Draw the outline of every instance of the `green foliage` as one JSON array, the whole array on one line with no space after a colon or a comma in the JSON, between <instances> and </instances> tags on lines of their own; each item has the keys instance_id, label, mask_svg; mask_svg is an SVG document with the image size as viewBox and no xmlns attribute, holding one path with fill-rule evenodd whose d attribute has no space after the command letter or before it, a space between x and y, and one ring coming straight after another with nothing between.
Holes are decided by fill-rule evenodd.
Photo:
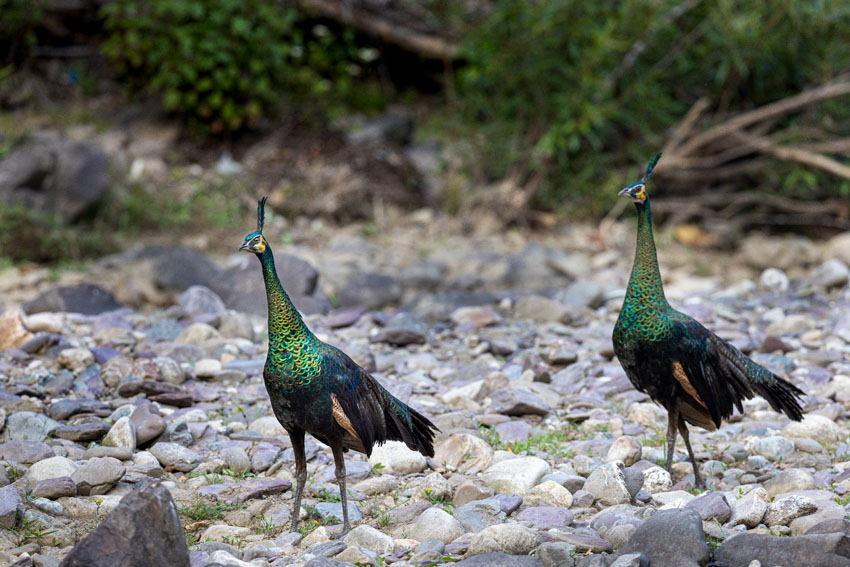
<instances>
[{"instance_id":1,"label":"green foliage","mask_svg":"<svg viewBox=\"0 0 850 567\"><path fill-rule=\"evenodd\" d=\"M13 535L18 546L22 546L31 543L35 543L57 547L59 544L54 536L50 540L46 540L47 536L54 534L55 530L46 529L44 525L38 520L33 520L19 516L20 522L15 527L9 528L3 528Z\"/></svg>"},{"instance_id":2,"label":"green foliage","mask_svg":"<svg viewBox=\"0 0 850 567\"><path fill-rule=\"evenodd\" d=\"M679 0L604 2L593 1L547 2L540 0L495 0L486 21L468 29L464 53L467 64L459 70L458 84L460 128L473 128L485 177L495 180L518 167L529 176L540 170L547 175L537 194L540 204L574 211L601 212L616 198L613 190L632 180L636 167L661 146L666 132L679 121L698 97L709 96L720 112L741 110L791 96L811 84L827 81L846 69L850 60L850 44L845 38L850 21L850 4L839 2L792 2L776 0L683 3ZM817 112L849 119L846 101L824 103Z\"/></svg>"},{"instance_id":3,"label":"green foliage","mask_svg":"<svg viewBox=\"0 0 850 567\"><path fill-rule=\"evenodd\" d=\"M211 502L198 494L190 505L178 508L179 513L192 521L213 520L218 520L223 518L224 512L232 511L233 505L225 501L216 500Z\"/></svg>"},{"instance_id":4,"label":"green foliage","mask_svg":"<svg viewBox=\"0 0 850 567\"><path fill-rule=\"evenodd\" d=\"M104 5L102 11L109 36L103 49L137 88L150 88L160 92L165 109L186 117L192 124L213 132L234 131L253 124L287 95L298 98L352 99L368 103L375 90L359 89L359 78L376 55L376 51L358 49L350 29L334 35L327 27L318 25L311 28L294 3L268 2L261 0L115 0Z\"/></svg>"},{"instance_id":5,"label":"green foliage","mask_svg":"<svg viewBox=\"0 0 850 567\"><path fill-rule=\"evenodd\" d=\"M2 80L8 72L4 72L4 65L10 65L7 69L11 69L13 65L17 65L23 62L36 42L35 30L42 23L44 16L42 0L0 0L0 52L0 80Z\"/></svg>"}]
</instances>

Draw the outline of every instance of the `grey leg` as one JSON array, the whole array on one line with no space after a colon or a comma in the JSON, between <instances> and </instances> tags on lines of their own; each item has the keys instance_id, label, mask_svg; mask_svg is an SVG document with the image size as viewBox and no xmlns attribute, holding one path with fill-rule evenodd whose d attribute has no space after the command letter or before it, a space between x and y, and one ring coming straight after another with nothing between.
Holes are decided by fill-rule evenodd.
<instances>
[{"instance_id":1,"label":"grey leg","mask_svg":"<svg viewBox=\"0 0 850 567\"><path fill-rule=\"evenodd\" d=\"M695 486L698 488L705 488L705 483L701 476L689 439L689 433L685 420L680 418L678 428L679 432L683 438L685 444L691 461L693 466L695 478Z\"/></svg>"},{"instance_id":2,"label":"grey leg","mask_svg":"<svg viewBox=\"0 0 850 567\"><path fill-rule=\"evenodd\" d=\"M671 408L668 408L668 420L667 443L667 463L666 468L667 472L672 474L671 470L675 446L677 434L677 427L679 420L678 404L674 404Z\"/></svg>"},{"instance_id":3,"label":"grey leg","mask_svg":"<svg viewBox=\"0 0 850 567\"><path fill-rule=\"evenodd\" d=\"M341 501L343 513L343 530L341 536L347 533L350 529L347 501L346 479L345 478L346 474L343 450L341 446L333 446L332 449L335 465L335 473L339 488L341 497Z\"/></svg>"},{"instance_id":4,"label":"grey leg","mask_svg":"<svg viewBox=\"0 0 850 567\"><path fill-rule=\"evenodd\" d=\"M296 480L296 487L295 498L292 511L290 532L297 532L300 515L302 494L305 486L307 475L307 466L305 451L305 431L300 429L299 430L288 432L292 443L295 460L295 464L296 470L295 474Z\"/></svg>"}]
</instances>

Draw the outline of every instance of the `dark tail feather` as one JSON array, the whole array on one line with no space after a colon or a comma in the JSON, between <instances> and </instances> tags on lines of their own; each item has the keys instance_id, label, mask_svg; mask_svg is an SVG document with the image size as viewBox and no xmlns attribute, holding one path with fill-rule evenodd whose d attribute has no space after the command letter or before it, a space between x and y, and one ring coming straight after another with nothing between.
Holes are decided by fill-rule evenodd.
<instances>
[{"instance_id":1,"label":"dark tail feather","mask_svg":"<svg viewBox=\"0 0 850 567\"><path fill-rule=\"evenodd\" d=\"M805 393L789 382L773 374L773 380L766 383L755 383L754 387L759 394L766 399L774 410L785 413L791 419L795 421L801 421L803 417L802 409L799 402L800 397Z\"/></svg>"},{"instance_id":2,"label":"dark tail feather","mask_svg":"<svg viewBox=\"0 0 850 567\"><path fill-rule=\"evenodd\" d=\"M434 457L433 443L435 432L440 431L430 420L417 411L411 408L387 392L385 392L388 399L385 407L387 429L387 439L402 441L411 449L419 452L428 457Z\"/></svg>"}]
</instances>

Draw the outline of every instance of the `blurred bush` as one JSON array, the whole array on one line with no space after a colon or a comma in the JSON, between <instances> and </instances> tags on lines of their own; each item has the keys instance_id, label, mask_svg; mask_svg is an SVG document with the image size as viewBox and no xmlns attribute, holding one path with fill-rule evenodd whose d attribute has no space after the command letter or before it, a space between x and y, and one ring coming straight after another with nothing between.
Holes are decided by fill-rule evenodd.
<instances>
[{"instance_id":1,"label":"blurred bush","mask_svg":"<svg viewBox=\"0 0 850 567\"><path fill-rule=\"evenodd\" d=\"M185 117L190 123L210 132L234 131L253 124L263 115L281 103L283 97L324 103L325 108L341 101L365 104L381 104L380 93L358 89L358 78L374 57L374 50L359 49L352 33L346 30L333 34L323 25L310 25L293 3L269 2L262 0L114 0L103 5L102 11L109 36L103 47L105 54L116 62L134 88L160 91L164 108Z\"/></svg>"},{"instance_id":2,"label":"blurred bush","mask_svg":"<svg viewBox=\"0 0 850 567\"><path fill-rule=\"evenodd\" d=\"M545 180L535 195L539 206L600 213L616 196L610 191L638 171L649 155L661 147L669 128L677 123L699 97L709 96L720 115L754 107L792 95L811 85L823 83L850 69L850 3L829 0L821 2L781 0L735 1L653 0L549 2L542 0L494 0L488 18L466 29L464 56L467 64L458 71L458 115L475 137L486 176L495 180L518 168L527 172L546 171ZM841 99L822 104L808 121L847 133L850 107Z\"/></svg>"},{"instance_id":3,"label":"blurred bush","mask_svg":"<svg viewBox=\"0 0 850 567\"><path fill-rule=\"evenodd\" d=\"M0 80L13 69L10 65L20 65L29 54L30 49L36 44L35 30L42 22L44 16L42 0L0 0ZM9 66L5 71L3 66Z\"/></svg>"}]
</instances>

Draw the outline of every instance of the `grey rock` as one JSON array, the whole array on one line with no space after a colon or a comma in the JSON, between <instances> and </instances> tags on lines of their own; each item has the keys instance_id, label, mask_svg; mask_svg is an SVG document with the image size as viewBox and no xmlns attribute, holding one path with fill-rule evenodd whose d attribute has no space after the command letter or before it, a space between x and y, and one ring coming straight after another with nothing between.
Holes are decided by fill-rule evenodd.
<instances>
[{"instance_id":1,"label":"grey rock","mask_svg":"<svg viewBox=\"0 0 850 567\"><path fill-rule=\"evenodd\" d=\"M549 405L538 395L524 388L502 388L491 393L491 411L505 415L518 416L530 414L535 415L546 415L550 410Z\"/></svg>"},{"instance_id":2,"label":"grey rock","mask_svg":"<svg viewBox=\"0 0 850 567\"><path fill-rule=\"evenodd\" d=\"M220 314L218 329L222 336L226 338L244 338L249 340L253 340L255 335L253 324L249 316L243 313L231 310L226 310Z\"/></svg>"},{"instance_id":3,"label":"grey rock","mask_svg":"<svg viewBox=\"0 0 850 567\"><path fill-rule=\"evenodd\" d=\"M623 470L623 475L627 490L631 498L635 498L636 495L643 487L645 479L643 471L634 467L628 467Z\"/></svg>"},{"instance_id":4,"label":"grey rock","mask_svg":"<svg viewBox=\"0 0 850 567\"><path fill-rule=\"evenodd\" d=\"M813 287L828 289L834 287L840 287L846 285L850 276L850 268L842 261L836 258L831 258L819 266L810 276L806 282Z\"/></svg>"},{"instance_id":5,"label":"grey rock","mask_svg":"<svg viewBox=\"0 0 850 567\"><path fill-rule=\"evenodd\" d=\"M629 554L621 555L612 563L610 567L648 567L649 563L648 559L643 553L631 553Z\"/></svg>"},{"instance_id":6,"label":"grey rock","mask_svg":"<svg viewBox=\"0 0 850 567\"><path fill-rule=\"evenodd\" d=\"M202 285L192 285L183 292L178 299L178 303L183 309L186 314L191 317L195 317L203 315L221 315L225 310L225 305L221 298L214 292L207 287Z\"/></svg>"},{"instance_id":7,"label":"grey rock","mask_svg":"<svg viewBox=\"0 0 850 567\"><path fill-rule=\"evenodd\" d=\"M431 507L420 514L410 533L411 537L419 541L423 541L429 539L436 539L448 543L454 540L465 532L465 530L459 521L438 507Z\"/></svg>"},{"instance_id":8,"label":"grey rock","mask_svg":"<svg viewBox=\"0 0 850 567\"><path fill-rule=\"evenodd\" d=\"M607 463L619 460L624 462L626 467L629 467L641 459L642 455L642 447L639 441L635 438L631 436L621 436L612 444L608 451L606 458Z\"/></svg>"},{"instance_id":9,"label":"grey rock","mask_svg":"<svg viewBox=\"0 0 850 567\"><path fill-rule=\"evenodd\" d=\"M120 309L122 306L112 293L96 285L87 283L71 286L59 286L45 292L23 306L25 313L30 314L45 312L59 312L80 313L88 315L94 315L105 312Z\"/></svg>"},{"instance_id":10,"label":"grey rock","mask_svg":"<svg viewBox=\"0 0 850 567\"><path fill-rule=\"evenodd\" d=\"M44 443L36 441L10 440L0 444L0 461L6 461L18 464L31 464L55 456L55 454L51 448Z\"/></svg>"},{"instance_id":11,"label":"grey rock","mask_svg":"<svg viewBox=\"0 0 850 567\"><path fill-rule=\"evenodd\" d=\"M765 566L792 566L815 565L819 567L850 567L850 551L847 544L847 535L838 533L806 535L790 538L762 534L744 533L726 540L715 552L714 559L718 564L749 566L753 561L758 561Z\"/></svg>"},{"instance_id":12,"label":"grey rock","mask_svg":"<svg viewBox=\"0 0 850 567\"><path fill-rule=\"evenodd\" d=\"M224 460L227 467L237 473L245 473L251 469L251 461L243 449L235 446L230 446L222 449L220 453L221 456Z\"/></svg>"},{"instance_id":13,"label":"grey rock","mask_svg":"<svg viewBox=\"0 0 850 567\"><path fill-rule=\"evenodd\" d=\"M542 296L531 295L521 297L517 302L515 308L515 314L517 318L530 320L543 323L548 322L555 322L568 323L577 317L576 306L569 306L562 303Z\"/></svg>"},{"instance_id":14,"label":"grey rock","mask_svg":"<svg viewBox=\"0 0 850 567\"><path fill-rule=\"evenodd\" d=\"M526 555L510 555L503 553L488 553L477 555L463 559L463 560L452 564L456 567L542 567L542 563L537 558Z\"/></svg>"},{"instance_id":15,"label":"grey rock","mask_svg":"<svg viewBox=\"0 0 850 567\"><path fill-rule=\"evenodd\" d=\"M732 507L732 514L730 521L736 524L741 524L751 529L761 523L767 508L768 493L763 488L759 486L737 500Z\"/></svg>"},{"instance_id":16,"label":"grey rock","mask_svg":"<svg viewBox=\"0 0 850 567\"><path fill-rule=\"evenodd\" d=\"M164 432L166 428L166 422L159 414L155 405L147 403L135 408L130 416L136 432L136 445L142 445L155 438ZM180 421L176 422L185 424L185 422Z\"/></svg>"},{"instance_id":17,"label":"grey rock","mask_svg":"<svg viewBox=\"0 0 850 567\"><path fill-rule=\"evenodd\" d=\"M569 285L563 291L559 293L557 299L565 304L580 307L595 308L602 304L603 296L603 289L597 281L586 279L577 279Z\"/></svg>"},{"instance_id":18,"label":"grey rock","mask_svg":"<svg viewBox=\"0 0 850 567\"><path fill-rule=\"evenodd\" d=\"M91 458L84 462L71 476L77 486L78 493L82 495L95 495L107 493L123 476L126 470L119 460L111 457Z\"/></svg>"},{"instance_id":19,"label":"grey rock","mask_svg":"<svg viewBox=\"0 0 850 567\"><path fill-rule=\"evenodd\" d=\"M184 447L188 447L192 444L194 440L187 423L182 420L173 420L168 422L163 432L157 440L157 443L175 443Z\"/></svg>"},{"instance_id":20,"label":"grey rock","mask_svg":"<svg viewBox=\"0 0 850 567\"><path fill-rule=\"evenodd\" d=\"M411 344L424 344L427 339L427 326L423 321L411 314L406 312L401 312L393 315L387 322L384 328L370 338L371 342L384 342L398 346L403 346Z\"/></svg>"},{"instance_id":21,"label":"grey rock","mask_svg":"<svg viewBox=\"0 0 850 567\"><path fill-rule=\"evenodd\" d=\"M687 503L686 508L696 510L704 521L714 520L722 524L726 523L731 516L731 508L724 494L719 492L708 492Z\"/></svg>"},{"instance_id":22,"label":"grey rock","mask_svg":"<svg viewBox=\"0 0 850 567\"><path fill-rule=\"evenodd\" d=\"M553 506L534 506L523 510L515 517L519 521L528 522L534 527L539 529L548 528L563 528L573 523L573 513L568 509L563 507Z\"/></svg>"},{"instance_id":23,"label":"grey rock","mask_svg":"<svg viewBox=\"0 0 850 567\"><path fill-rule=\"evenodd\" d=\"M59 423L42 414L26 411L12 413L7 417L6 424L6 431L9 439L15 440L34 441L43 441L56 430L61 427Z\"/></svg>"},{"instance_id":24,"label":"grey rock","mask_svg":"<svg viewBox=\"0 0 850 567\"><path fill-rule=\"evenodd\" d=\"M135 425L130 416L124 416L118 419L101 442L103 446L127 448L132 451L136 449L137 437Z\"/></svg>"},{"instance_id":25,"label":"grey rock","mask_svg":"<svg viewBox=\"0 0 850 567\"><path fill-rule=\"evenodd\" d=\"M152 267L153 281L159 288L171 292L181 292L194 285L198 285L210 287L218 280L220 270L212 261L203 254L191 248L177 245L179 246L170 246L158 251L153 261Z\"/></svg>"},{"instance_id":26,"label":"grey rock","mask_svg":"<svg viewBox=\"0 0 850 567\"><path fill-rule=\"evenodd\" d=\"M468 556L492 553L505 553L511 555L522 555L527 554L540 544L540 538L534 530L517 524L497 524L486 528L476 534L472 538L467 552Z\"/></svg>"},{"instance_id":27,"label":"grey rock","mask_svg":"<svg viewBox=\"0 0 850 567\"><path fill-rule=\"evenodd\" d=\"M110 428L108 424L101 422L87 422L78 424L61 426L53 432L54 436L60 438L78 442L99 441L109 432Z\"/></svg>"},{"instance_id":28,"label":"grey rock","mask_svg":"<svg viewBox=\"0 0 850 567\"><path fill-rule=\"evenodd\" d=\"M539 483L540 479L550 470L548 463L537 457L520 457L501 461L490 467L481 475L480 479L490 486L499 494L512 495L523 495Z\"/></svg>"},{"instance_id":29,"label":"grey rock","mask_svg":"<svg viewBox=\"0 0 850 567\"><path fill-rule=\"evenodd\" d=\"M370 526L366 525L360 525L351 530L344 538L345 543L352 546L356 546L372 550L376 552L380 555L384 555L392 553L394 546L394 542L393 538Z\"/></svg>"},{"instance_id":30,"label":"grey rock","mask_svg":"<svg viewBox=\"0 0 850 567\"><path fill-rule=\"evenodd\" d=\"M632 553L643 553L649 559L651 567L695 567L705 565L708 561L710 553L704 538L701 516L694 510L686 509L659 510L641 525L627 543L620 550L621 555Z\"/></svg>"},{"instance_id":31,"label":"grey rock","mask_svg":"<svg viewBox=\"0 0 850 567\"><path fill-rule=\"evenodd\" d=\"M608 506L612 505L628 503L631 499L630 493L626 485L622 462L607 463L595 469L586 480L584 489L594 495L599 501Z\"/></svg>"},{"instance_id":32,"label":"grey rock","mask_svg":"<svg viewBox=\"0 0 850 567\"><path fill-rule=\"evenodd\" d=\"M325 542L319 543L310 546L308 552L316 556L323 557L332 557L345 550L348 545L342 541L329 541Z\"/></svg>"},{"instance_id":33,"label":"grey rock","mask_svg":"<svg viewBox=\"0 0 850 567\"><path fill-rule=\"evenodd\" d=\"M455 509L452 516L461 523L467 532L478 532L491 525L504 522L505 515L501 510L500 502L493 498L470 502Z\"/></svg>"},{"instance_id":34,"label":"grey rock","mask_svg":"<svg viewBox=\"0 0 850 567\"><path fill-rule=\"evenodd\" d=\"M337 299L340 307L359 307L369 310L376 310L386 306L395 305L400 301L402 294L402 288L399 282L392 276L374 273L359 273L346 283L337 295Z\"/></svg>"},{"instance_id":35,"label":"grey rock","mask_svg":"<svg viewBox=\"0 0 850 567\"><path fill-rule=\"evenodd\" d=\"M799 495L790 495L769 503L763 522L768 526L787 525L794 519L814 513L818 510L818 506L814 500L808 497Z\"/></svg>"},{"instance_id":36,"label":"grey rock","mask_svg":"<svg viewBox=\"0 0 850 567\"><path fill-rule=\"evenodd\" d=\"M539 547L536 554L537 559L542 563L543 567L574 567L575 561L573 556L576 552L575 546L565 542L546 542Z\"/></svg>"},{"instance_id":37,"label":"grey rock","mask_svg":"<svg viewBox=\"0 0 850 567\"><path fill-rule=\"evenodd\" d=\"M190 567L189 554L177 510L169 492L159 483L145 485L129 493L102 523L71 550L62 562L61 567L135 567L143 565L150 567Z\"/></svg>"},{"instance_id":38,"label":"grey rock","mask_svg":"<svg viewBox=\"0 0 850 567\"><path fill-rule=\"evenodd\" d=\"M748 450L756 454L764 456L771 461L775 461L785 456L794 451L795 447L794 442L785 437L776 435L777 436L754 438L747 442L746 446Z\"/></svg>"},{"instance_id":39,"label":"grey rock","mask_svg":"<svg viewBox=\"0 0 850 567\"><path fill-rule=\"evenodd\" d=\"M516 441L525 442L528 438L531 432L531 427L526 421L520 420L512 420L504 423L497 424L495 428L499 436L500 441L508 443Z\"/></svg>"},{"instance_id":40,"label":"grey rock","mask_svg":"<svg viewBox=\"0 0 850 567\"><path fill-rule=\"evenodd\" d=\"M32 490L31 496L34 498L40 498L55 499L67 496L76 496L77 492L76 484L71 477L58 477L39 481Z\"/></svg>"},{"instance_id":41,"label":"grey rock","mask_svg":"<svg viewBox=\"0 0 850 567\"><path fill-rule=\"evenodd\" d=\"M341 523L343 520L342 506L341 502L320 502L316 504L316 509L322 518L329 519L334 519ZM348 506L348 511L350 522L356 522L362 519L362 513L357 505L349 501Z\"/></svg>"},{"instance_id":42,"label":"grey rock","mask_svg":"<svg viewBox=\"0 0 850 567\"><path fill-rule=\"evenodd\" d=\"M184 446L176 443L166 442L156 442L149 450L157 459L163 467L171 466L175 469L184 472L188 472L194 469L202 460L198 454Z\"/></svg>"},{"instance_id":43,"label":"grey rock","mask_svg":"<svg viewBox=\"0 0 850 567\"><path fill-rule=\"evenodd\" d=\"M461 507L471 502L488 498L494 495L495 491L489 485L478 479L470 479L463 482L455 491L453 503L456 507Z\"/></svg>"},{"instance_id":44,"label":"grey rock","mask_svg":"<svg viewBox=\"0 0 850 567\"><path fill-rule=\"evenodd\" d=\"M0 195L5 206L15 203L21 203L32 209L57 213L67 221L73 221L100 200L109 187L109 165L106 153L100 147L88 142L72 140L52 132L40 132L30 136L5 159L0 160Z\"/></svg>"},{"instance_id":45,"label":"grey rock","mask_svg":"<svg viewBox=\"0 0 850 567\"><path fill-rule=\"evenodd\" d=\"M8 529L14 527L16 522L18 509L22 503L18 490L15 486L9 485L0 487L0 527Z\"/></svg>"}]
</instances>

